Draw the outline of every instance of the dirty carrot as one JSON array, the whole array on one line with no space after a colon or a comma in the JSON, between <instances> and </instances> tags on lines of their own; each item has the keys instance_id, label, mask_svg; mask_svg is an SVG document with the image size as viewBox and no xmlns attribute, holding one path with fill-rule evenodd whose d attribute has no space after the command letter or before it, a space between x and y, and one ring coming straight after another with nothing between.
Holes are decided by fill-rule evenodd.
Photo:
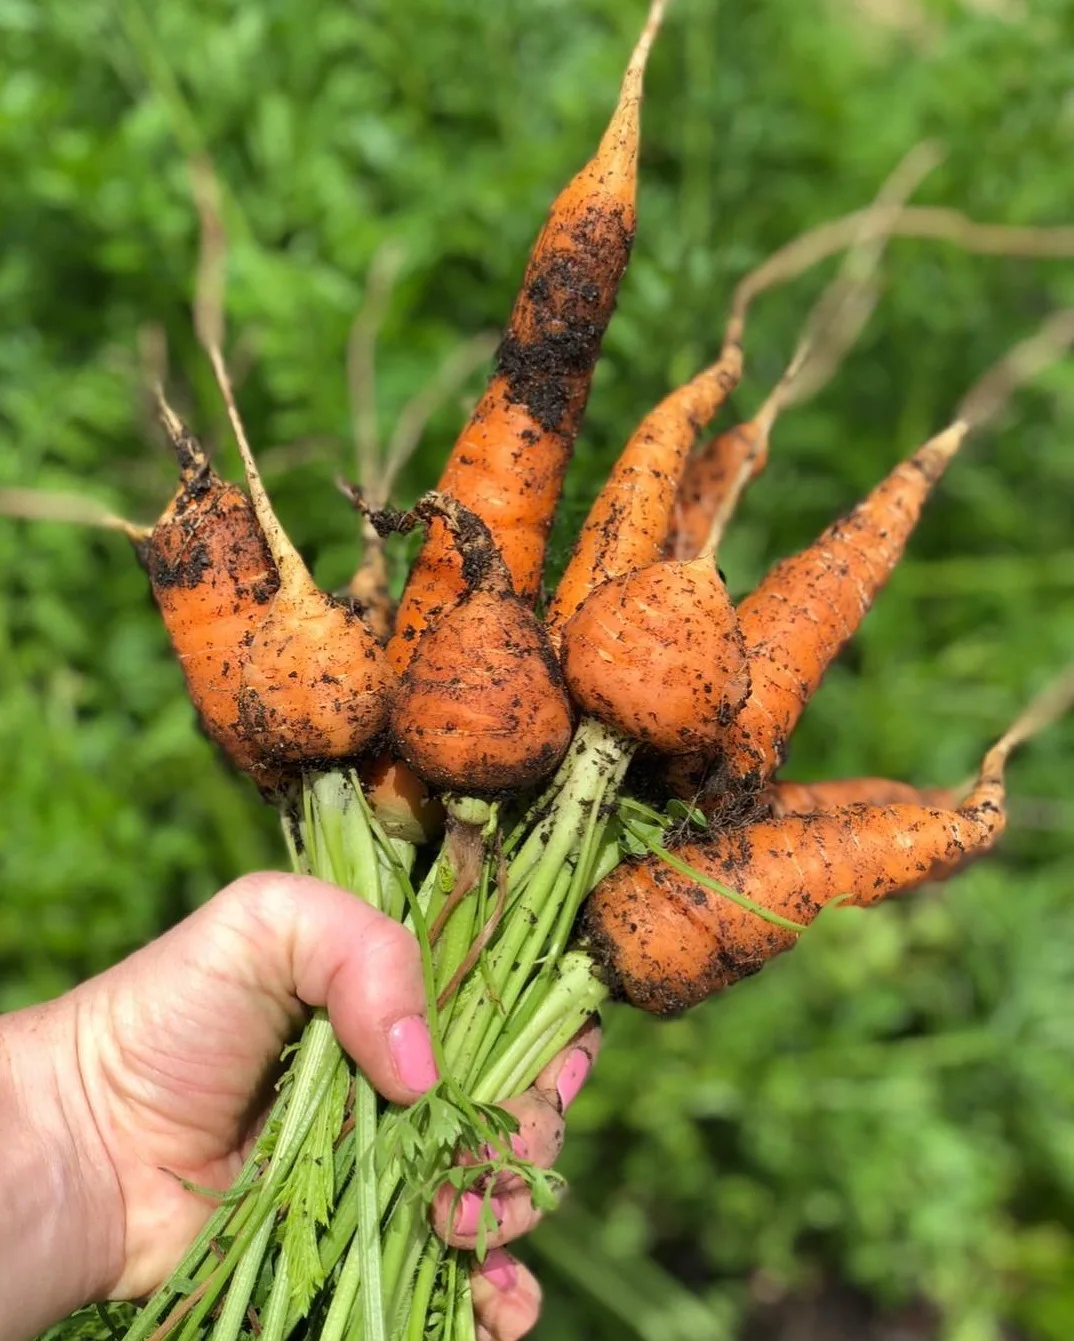
<instances>
[{"instance_id":1,"label":"dirty carrot","mask_svg":"<svg viewBox=\"0 0 1074 1341\"><path fill-rule=\"evenodd\" d=\"M768 778L782 762L790 733L835 655L856 630L875 597L896 566L928 496L967 435L968 424L958 419L898 466L855 510L826 530L812 547L777 564L738 608L738 619L748 652L752 687L749 700L722 742L721 766L727 781L747 779L758 784Z\"/></svg>"},{"instance_id":2,"label":"dirty carrot","mask_svg":"<svg viewBox=\"0 0 1074 1341\"><path fill-rule=\"evenodd\" d=\"M642 86L645 65L667 1L655 0L625 73L617 106L593 159L577 174L557 198L532 251L490 384L454 447L437 487L477 513L488 524L520 598L532 603L538 593L546 543L573 444L580 427L603 335L613 312L618 285L626 267L636 228L635 203ZM435 521L413 568L402 598L388 653L399 671L411 658L416 637L464 592L460 562L447 528Z\"/></svg>"},{"instance_id":3,"label":"dirty carrot","mask_svg":"<svg viewBox=\"0 0 1074 1341\"><path fill-rule=\"evenodd\" d=\"M654 562L606 580L592 591L567 623L562 635L562 663L573 701L585 712L630 737L671 755L712 748L746 701L750 686L746 652L733 606L716 565L711 540L695 559Z\"/></svg>"},{"instance_id":4,"label":"dirty carrot","mask_svg":"<svg viewBox=\"0 0 1074 1341\"><path fill-rule=\"evenodd\" d=\"M468 590L422 637L403 676L391 720L392 750L430 784L469 795L530 787L558 765L572 737L572 714L559 667L534 612L515 593L509 572L483 520L447 496L432 493L413 510L414 518L445 523L460 553Z\"/></svg>"},{"instance_id":5,"label":"dirty carrot","mask_svg":"<svg viewBox=\"0 0 1074 1341\"><path fill-rule=\"evenodd\" d=\"M794 944L799 933L834 899L862 907L930 880L944 879L991 848L1006 827L1004 768L1013 749L1069 709L1074 699L1074 675L1068 673L1042 694L986 754L974 785L957 810L911 804L849 805L814 814L763 820L718 835L714 841L683 846L670 855L655 853L639 863L619 865L596 889L583 912L584 937L617 994L655 1014L682 1010L754 972Z\"/></svg>"},{"instance_id":6,"label":"dirty carrot","mask_svg":"<svg viewBox=\"0 0 1074 1341\"><path fill-rule=\"evenodd\" d=\"M241 673L238 715L246 735L270 759L277 763L357 756L377 741L388 725L396 679L376 638L351 606L321 591L275 515L246 437L219 347L209 343L208 352L241 453L252 504L280 582L250 640Z\"/></svg>"},{"instance_id":7,"label":"dirty carrot","mask_svg":"<svg viewBox=\"0 0 1074 1341\"><path fill-rule=\"evenodd\" d=\"M825 530L816 542L797 555L778 562L738 608L738 620L749 657L751 692L745 706L720 742L715 771L705 784L709 791L759 790L782 764L789 736L832 660L857 629L876 596L896 566L930 493L969 432L993 417L1016 386L1055 359L1074 339L1074 311L1065 309L1053 314L1036 334L1016 345L966 395L953 422L898 466L854 510ZM684 768L674 784L680 788L688 777L695 783L703 770Z\"/></svg>"},{"instance_id":8,"label":"dirty carrot","mask_svg":"<svg viewBox=\"0 0 1074 1341\"><path fill-rule=\"evenodd\" d=\"M806 815L854 804L881 806L897 803L930 806L946 809L955 806L954 790L946 788L918 788L907 782L881 777L860 777L826 780L811 783L786 780L775 780L769 783L760 798L763 805L774 819L789 815Z\"/></svg>"},{"instance_id":9,"label":"dirty carrot","mask_svg":"<svg viewBox=\"0 0 1074 1341\"><path fill-rule=\"evenodd\" d=\"M376 819L388 836L416 844L431 841L443 832L445 816L443 805L424 782L400 760L394 759L388 754L382 754L362 765L358 771L363 791Z\"/></svg>"},{"instance_id":10,"label":"dirty carrot","mask_svg":"<svg viewBox=\"0 0 1074 1341\"><path fill-rule=\"evenodd\" d=\"M264 781L270 773L261 749L248 730L240 709L242 678L252 639L265 620L279 589L278 571L249 498L240 488L215 475L202 448L160 395L160 417L175 452L180 468L180 487L145 541L136 547L150 579L152 591L185 678L191 699L206 731L239 767Z\"/></svg>"}]
</instances>

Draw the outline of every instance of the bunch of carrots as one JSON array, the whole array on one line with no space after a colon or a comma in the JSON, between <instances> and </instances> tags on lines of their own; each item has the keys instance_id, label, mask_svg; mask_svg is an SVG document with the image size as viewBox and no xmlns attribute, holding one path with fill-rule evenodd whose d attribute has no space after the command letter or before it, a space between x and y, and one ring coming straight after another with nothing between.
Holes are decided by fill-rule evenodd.
<instances>
[{"instance_id":1,"label":"bunch of carrots","mask_svg":"<svg viewBox=\"0 0 1074 1341\"><path fill-rule=\"evenodd\" d=\"M173 1275L125 1326L126 1341L322 1338L474 1338L467 1255L445 1247L429 1228L428 1199L446 1181L485 1199L477 1252L493 1222L490 1197L506 1175L526 1180L539 1207L555 1202L555 1177L515 1155L504 1100L524 1090L610 995L657 1013L683 1011L787 951L827 903L865 904L952 874L993 847L1005 824L1004 766L1012 750L1074 702L1073 678L1062 675L985 754L978 776L957 789L924 789L878 777L806 785L778 780L792 732L808 701L898 562L928 497L964 443L1023 381L1074 342L1074 312L1058 312L978 383L942 428L800 554L781 560L736 607L718 568L718 544L745 488L763 472L775 419L830 377L876 301L876 265L893 234L941 237L982 251L1064 255L1074 251L1071 230L1004 229L904 203L935 157L928 145L908 156L869 207L796 240L739 284L717 359L643 417L593 505L558 586L542 601L545 547L633 236L642 75L665 5L654 0L598 152L558 196L533 248L490 381L450 454L436 488L407 512L389 509L383 480L346 487L367 539L349 595L321 592L274 514L238 412L223 355L221 231L201 191L204 249L195 319L241 450L247 488L223 480L158 387L159 416L178 460L179 488L155 526L145 527L28 491L6 491L0 506L21 515L97 521L127 533L145 570L204 730L279 810L295 869L336 882L412 927L420 942L441 1083L412 1110L386 1106L341 1051L324 1014L315 1014L288 1060L275 1105L243 1171ZM741 378L747 308L765 289L840 251L847 259L810 315L786 371L751 420L696 444ZM420 527L425 539L396 606L385 583L384 537Z\"/></svg>"}]
</instances>

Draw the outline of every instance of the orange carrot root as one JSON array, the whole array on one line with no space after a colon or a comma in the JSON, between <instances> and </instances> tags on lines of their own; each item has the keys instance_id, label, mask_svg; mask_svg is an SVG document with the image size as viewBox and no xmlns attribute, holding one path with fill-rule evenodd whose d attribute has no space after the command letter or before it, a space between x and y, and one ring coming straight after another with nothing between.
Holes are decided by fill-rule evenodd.
<instances>
[{"instance_id":1,"label":"orange carrot root","mask_svg":"<svg viewBox=\"0 0 1074 1341\"><path fill-rule=\"evenodd\" d=\"M216 476L199 444L160 395L161 418L179 461L181 485L141 549L155 598L184 675L192 701L208 734L240 768L265 782L269 774L262 753L245 728L238 709L243 669L251 642L265 618L279 587L279 577L252 505L242 490Z\"/></svg>"},{"instance_id":2,"label":"orange carrot root","mask_svg":"<svg viewBox=\"0 0 1074 1341\"><path fill-rule=\"evenodd\" d=\"M748 653L752 686L749 700L721 743L721 768L727 783L760 787L783 762L787 739L831 661L856 629L896 565L927 498L965 437L967 425L958 420L903 462L851 513L827 529L812 547L777 564L738 608L738 619Z\"/></svg>"},{"instance_id":3,"label":"orange carrot root","mask_svg":"<svg viewBox=\"0 0 1074 1341\"><path fill-rule=\"evenodd\" d=\"M390 755L381 755L365 764L359 770L363 791L378 821L389 836L417 844L432 841L443 832L445 817L444 807L422 780L401 761L392 759Z\"/></svg>"},{"instance_id":4,"label":"orange carrot root","mask_svg":"<svg viewBox=\"0 0 1074 1341\"><path fill-rule=\"evenodd\" d=\"M238 442L254 510L279 574L279 589L250 643L242 672L239 711L243 728L262 753L277 763L359 756L375 743L387 728L396 680L374 635L350 606L320 591L274 513L245 434L220 350L210 343L207 350Z\"/></svg>"},{"instance_id":5,"label":"orange carrot root","mask_svg":"<svg viewBox=\"0 0 1074 1341\"><path fill-rule=\"evenodd\" d=\"M416 517L444 522L460 551L460 568L470 585L460 600L422 635L404 674L390 725L394 751L423 779L435 786L468 794L519 790L533 785L557 767L571 739L571 712L561 674L546 637L530 607L515 594L509 573L483 520L451 499L434 493L413 511Z\"/></svg>"},{"instance_id":6,"label":"orange carrot root","mask_svg":"<svg viewBox=\"0 0 1074 1341\"><path fill-rule=\"evenodd\" d=\"M1068 671L1033 701L983 759L975 784L958 808L903 804L850 804L814 813L761 820L678 849L675 856L701 875L730 888L763 909L800 926L809 925L827 903L842 897L855 906L866 906L929 881L945 879L991 849L1006 826L1004 767L1014 749L1074 706L1074 671ZM618 993L636 1005L658 1014L683 1010L752 973L796 942L798 932L770 921L654 856L637 863L621 865L602 881L584 907L583 932Z\"/></svg>"},{"instance_id":7,"label":"orange carrot root","mask_svg":"<svg viewBox=\"0 0 1074 1341\"><path fill-rule=\"evenodd\" d=\"M510 572L517 596L532 604L538 592L547 539L568 462L586 404L594 368L633 241L641 94L645 63L665 8L665 0L655 0L626 72L616 110L595 155L558 196L533 249L490 384L454 448L437 487L452 496L485 520ZM410 575L399 610L388 656L399 671L409 662L417 636L461 596L465 588L455 547L442 522L434 522Z\"/></svg>"},{"instance_id":8,"label":"orange carrot root","mask_svg":"<svg viewBox=\"0 0 1074 1341\"><path fill-rule=\"evenodd\" d=\"M808 783L804 782L775 780L769 783L760 799L773 818L781 818L787 815L807 815L855 804L882 806L896 803L911 804L949 809L957 805L954 788L920 788L898 780L879 777L857 777Z\"/></svg>"},{"instance_id":9,"label":"orange carrot root","mask_svg":"<svg viewBox=\"0 0 1074 1341\"><path fill-rule=\"evenodd\" d=\"M566 627L563 643L563 670L574 701L586 712L631 737L671 754L711 749L745 702L750 683L744 646L730 598L710 556L704 555L688 563L660 562L603 583L585 601Z\"/></svg>"},{"instance_id":10,"label":"orange carrot root","mask_svg":"<svg viewBox=\"0 0 1074 1341\"><path fill-rule=\"evenodd\" d=\"M741 478L743 487L761 474L767 466L769 426L755 417L715 436L688 458L674 505L666 548L667 556L681 561L693 558L703 546L722 503L734 493L734 486Z\"/></svg>"}]
</instances>

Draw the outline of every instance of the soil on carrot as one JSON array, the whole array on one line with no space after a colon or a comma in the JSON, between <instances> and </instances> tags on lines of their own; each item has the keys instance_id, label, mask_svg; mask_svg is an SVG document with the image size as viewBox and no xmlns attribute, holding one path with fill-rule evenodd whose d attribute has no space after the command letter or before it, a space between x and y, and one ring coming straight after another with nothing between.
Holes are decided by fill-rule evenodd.
<instances>
[{"instance_id":1,"label":"soil on carrot","mask_svg":"<svg viewBox=\"0 0 1074 1341\"><path fill-rule=\"evenodd\" d=\"M532 340L510 329L497 352L497 370L507 383L510 399L522 404L544 431L574 437L579 427L589 377L615 304L615 287L594 283L591 275L623 272L633 243L634 229L626 223L622 207L611 211L590 206L570 231L574 250L542 256L523 289L529 305L527 325L542 333Z\"/></svg>"}]
</instances>

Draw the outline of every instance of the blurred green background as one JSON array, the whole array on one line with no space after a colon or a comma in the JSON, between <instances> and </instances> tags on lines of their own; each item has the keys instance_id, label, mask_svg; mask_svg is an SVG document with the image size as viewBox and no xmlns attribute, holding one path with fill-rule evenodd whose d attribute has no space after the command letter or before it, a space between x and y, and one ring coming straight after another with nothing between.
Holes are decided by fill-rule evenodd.
<instances>
[{"instance_id":1,"label":"blurred green background","mask_svg":"<svg viewBox=\"0 0 1074 1341\"><path fill-rule=\"evenodd\" d=\"M189 320L197 241L185 159L208 149L228 192L230 337L241 403L284 519L328 586L343 582L354 560L354 520L332 483L354 460L344 351L372 257L390 239L406 254L380 342L377 392L383 431L459 341L501 325L546 205L597 142L643 10L639 0L259 0L0 0L0 484L69 488L149 520L171 492L172 468L152 423L141 376L166 353L173 395L234 475L238 463ZM833 912L786 958L724 997L671 1024L610 1011L606 1054L573 1114L564 1164L574 1195L530 1248L547 1290L543 1338L903 1337L1067 1339L1074 1333L1074 722L1031 745L1012 767L1013 824L1000 855L952 884L871 913ZM677 0L653 59L645 112L639 237L575 462L555 559L632 424L659 396L715 355L732 282L807 225L863 204L910 145L934 135L948 151L918 197L1008 224L1074 222L1074 9L1069 0ZM142 576L118 535L0 520L1 1006L9 1009L60 991L119 958L245 869L284 863L272 816L199 737ZM1074 375L1068 362L1043 375L952 467L889 588L797 731L787 775L812 778L866 771L937 784L960 780L1028 694L1074 657ZM894 241L878 313L833 385L778 426L771 465L737 520L722 562L734 591L746 591L772 558L802 544L947 417L976 374L1055 306L1074 302L1074 262L974 258L940 243ZM748 375L729 416L745 417L778 375L828 268L762 300L748 332ZM398 492L404 502L430 482L464 412L459 397L437 414Z\"/></svg>"}]
</instances>

